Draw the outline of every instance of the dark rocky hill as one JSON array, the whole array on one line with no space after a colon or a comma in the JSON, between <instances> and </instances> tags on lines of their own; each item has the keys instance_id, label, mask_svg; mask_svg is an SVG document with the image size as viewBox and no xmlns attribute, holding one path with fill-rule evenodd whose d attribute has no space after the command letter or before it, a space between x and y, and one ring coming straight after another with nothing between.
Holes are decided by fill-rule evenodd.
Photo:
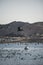
<instances>
[{"instance_id":1,"label":"dark rocky hill","mask_svg":"<svg viewBox=\"0 0 43 65\"><path fill-rule=\"evenodd\" d=\"M14 21L8 24L4 25L2 25L0 23L0 37L3 36L1 37L5 36L16 37L33 37L36 36L34 37L39 36L43 36L43 22L39 22L31 24L30 23L26 23L18 21L19 22Z\"/></svg>"}]
</instances>

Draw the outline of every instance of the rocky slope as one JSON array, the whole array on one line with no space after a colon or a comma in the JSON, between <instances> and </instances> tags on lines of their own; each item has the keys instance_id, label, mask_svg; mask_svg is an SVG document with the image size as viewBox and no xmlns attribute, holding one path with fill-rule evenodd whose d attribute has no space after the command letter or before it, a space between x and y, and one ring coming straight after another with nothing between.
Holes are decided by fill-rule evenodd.
<instances>
[{"instance_id":1,"label":"rocky slope","mask_svg":"<svg viewBox=\"0 0 43 65\"><path fill-rule=\"evenodd\" d=\"M0 23L0 37L3 36L1 37L5 36L16 37L41 37L42 36L43 38L43 22L39 22L31 24L30 23L26 23L18 21L19 22L14 21L8 24L4 25L2 25Z\"/></svg>"}]
</instances>

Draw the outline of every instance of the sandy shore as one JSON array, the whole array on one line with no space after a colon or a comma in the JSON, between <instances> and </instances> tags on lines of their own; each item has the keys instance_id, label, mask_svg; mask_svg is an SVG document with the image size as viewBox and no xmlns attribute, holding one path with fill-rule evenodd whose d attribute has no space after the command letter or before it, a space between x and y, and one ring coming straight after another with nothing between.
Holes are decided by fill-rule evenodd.
<instances>
[{"instance_id":1,"label":"sandy shore","mask_svg":"<svg viewBox=\"0 0 43 65\"><path fill-rule=\"evenodd\" d=\"M39 42L43 43L43 39L41 38L36 38L24 37L0 37L0 43L9 43L20 42Z\"/></svg>"}]
</instances>

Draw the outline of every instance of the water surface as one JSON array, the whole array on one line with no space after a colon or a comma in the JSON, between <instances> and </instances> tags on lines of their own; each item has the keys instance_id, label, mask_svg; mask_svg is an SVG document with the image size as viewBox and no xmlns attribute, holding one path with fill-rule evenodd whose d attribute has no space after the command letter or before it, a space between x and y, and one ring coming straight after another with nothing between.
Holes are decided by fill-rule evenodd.
<instances>
[{"instance_id":1,"label":"water surface","mask_svg":"<svg viewBox=\"0 0 43 65\"><path fill-rule=\"evenodd\" d=\"M0 44L0 65L43 65L43 43L21 43L17 42L19 43L6 43ZM29 48L26 50L25 47Z\"/></svg>"}]
</instances>

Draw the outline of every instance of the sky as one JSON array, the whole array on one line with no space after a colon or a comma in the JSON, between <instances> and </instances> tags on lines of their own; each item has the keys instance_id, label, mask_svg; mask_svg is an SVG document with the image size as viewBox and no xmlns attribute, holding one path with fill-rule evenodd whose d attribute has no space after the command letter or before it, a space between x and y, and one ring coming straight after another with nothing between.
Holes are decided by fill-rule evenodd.
<instances>
[{"instance_id":1,"label":"sky","mask_svg":"<svg viewBox=\"0 0 43 65\"><path fill-rule=\"evenodd\" d=\"M43 21L43 0L0 0L0 24L5 24L9 23L13 21L20 21L32 23L37 22Z\"/></svg>"}]
</instances>

